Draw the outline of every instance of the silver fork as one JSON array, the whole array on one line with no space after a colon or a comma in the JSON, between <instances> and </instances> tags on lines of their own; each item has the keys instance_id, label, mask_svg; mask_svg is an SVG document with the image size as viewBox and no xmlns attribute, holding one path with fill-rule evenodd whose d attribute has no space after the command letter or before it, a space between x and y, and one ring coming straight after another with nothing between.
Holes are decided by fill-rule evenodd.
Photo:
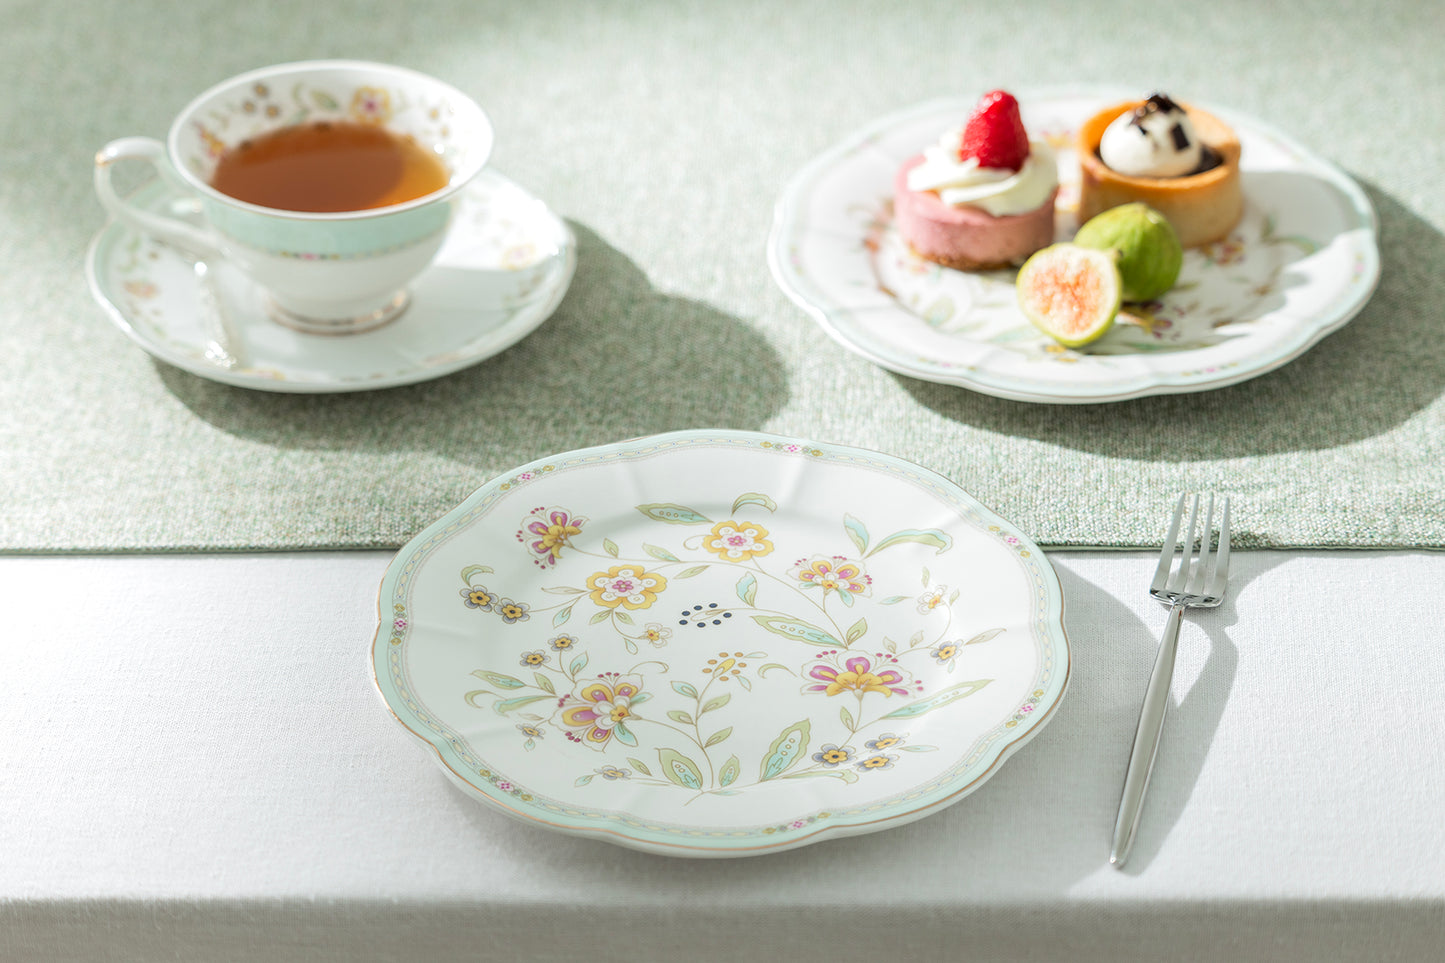
<instances>
[{"instance_id":1,"label":"silver fork","mask_svg":"<svg viewBox=\"0 0 1445 963\"><path fill-rule=\"evenodd\" d=\"M1186 608L1219 606L1227 585L1229 557L1229 497L1222 498L1217 547L1211 550L1211 538L1214 526L1215 496L1209 495L1197 551L1195 544L1201 504L1200 495L1185 495L1177 503L1150 589L1151 597L1171 606L1143 703L1127 770L1112 840L1110 864L1120 869L1127 860L1134 841L1167 710L1182 616ZM1189 510L1187 534L1180 543L1179 534L1187 506ZM1180 566L1174 568L1176 548L1180 549Z\"/></svg>"}]
</instances>

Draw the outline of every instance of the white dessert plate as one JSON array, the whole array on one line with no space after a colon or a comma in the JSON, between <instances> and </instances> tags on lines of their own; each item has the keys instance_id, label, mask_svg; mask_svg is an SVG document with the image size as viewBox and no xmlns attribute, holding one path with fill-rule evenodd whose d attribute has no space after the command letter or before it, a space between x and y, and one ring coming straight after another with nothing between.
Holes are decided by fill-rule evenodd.
<instances>
[{"instance_id":1,"label":"white dessert plate","mask_svg":"<svg viewBox=\"0 0 1445 963\"><path fill-rule=\"evenodd\" d=\"M892 178L899 165L969 115L973 99L931 101L876 121L810 162L788 183L777 205L768 250L772 272L784 291L844 347L894 372L1015 400L1049 403L1090 403L1217 388L1260 375L1294 359L1355 316L1372 295L1380 270L1374 211L1360 187L1339 169L1260 121L1201 103L1232 126L1241 140L1245 213L1227 240L1187 252L1178 284L1160 300L1130 310L1099 342L1079 350L1065 349L1031 327L1017 306L1013 271L972 273L943 268L913 255L892 225ZM1068 89L1017 93L1030 136L1048 140L1058 152L1061 187L1057 203L1057 240L1068 240L1076 229L1079 170L1072 139L1079 124L1099 109L1138 92Z\"/></svg>"},{"instance_id":2,"label":"white dessert plate","mask_svg":"<svg viewBox=\"0 0 1445 963\"><path fill-rule=\"evenodd\" d=\"M205 378L247 388L281 392L314 393L356 391L410 384L452 373L502 352L538 327L556 310L575 271L576 243L568 226L541 201L501 174L485 170L463 194L451 233L434 263L414 282L411 305L398 320L366 333L333 336L299 333L268 318L261 292L230 264L212 261L203 276L183 253L114 222L98 233L87 254L91 291L121 331L156 358ZM135 199L144 207L179 216L194 214L194 203L156 181L138 192Z\"/></svg>"},{"instance_id":3,"label":"white dessert plate","mask_svg":"<svg viewBox=\"0 0 1445 963\"><path fill-rule=\"evenodd\" d=\"M526 822L663 855L725 857L759 854L896 826L926 816L974 791L1049 719L1062 698L1070 668L1059 583L1046 558L1029 539L940 475L884 454L754 433L686 431L560 454L496 477L409 542L389 566L380 590L380 625L371 651L376 685L395 717L432 749L448 776L483 803Z\"/></svg>"}]
</instances>

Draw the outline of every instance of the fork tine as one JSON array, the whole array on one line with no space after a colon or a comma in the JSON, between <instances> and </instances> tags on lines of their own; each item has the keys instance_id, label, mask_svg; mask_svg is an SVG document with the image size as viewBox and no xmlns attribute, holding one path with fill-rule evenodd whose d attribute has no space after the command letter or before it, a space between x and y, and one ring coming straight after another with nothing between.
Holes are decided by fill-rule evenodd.
<instances>
[{"instance_id":1,"label":"fork tine","mask_svg":"<svg viewBox=\"0 0 1445 963\"><path fill-rule=\"evenodd\" d=\"M1227 584L1229 565L1229 541L1230 533L1229 514L1230 504L1229 497L1225 496L1222 501L1219 541L1209 591L1212 596L1222 596Z\"/></svg>"},{"instance_id":2,"label":"fork tine","mask_svg":"<svg viewBox=\"0 0 1445 963\"><path fill-rule=\"evenodd\" d=\"M1172 564L1187 495L1181 494L1177 504L1161 550L1159 562L1151 586L1153 592L1164 592Z\"/></svg>"},{"instance_id":3,"label":"fork tine","mask_svg":"<svg viewBox=\"0 0 1445 963\"><path fill-rule=\"evenodd\" d=\"M1206 591L1207 579L1212 579L1213 571L1209 565L1211 558L1211 540L1213 528L1214 508L1214 495L1210 493L1204 524L1200 537L1200 551L1196 559L1184 593L1191 596L1200 596Z\"/></svg>"},{"instance_id":4,"label":"fork tine","mask_svg":"<svg viewBox=\"0 0 1445 963\"><path fill-rule=\"evenodd\" d=\"M1167 591L1173 594L1184 594L1185 586L1191 570L1191 564L1196 527L1198 520L1200 504L1199 496L1195 494L1191 501L1188 530L1182 541L1182 554L1179 567L1169 580L1167 587Z\"/></svg>"}]
</instances>

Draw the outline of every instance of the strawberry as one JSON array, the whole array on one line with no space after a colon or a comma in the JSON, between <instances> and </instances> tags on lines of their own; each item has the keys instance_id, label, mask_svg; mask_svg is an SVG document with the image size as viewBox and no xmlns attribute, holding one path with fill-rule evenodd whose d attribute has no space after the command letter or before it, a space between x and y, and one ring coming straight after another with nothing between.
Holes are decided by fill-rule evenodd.
<instances>
[{"instance_id":1,"label":"strawberry","mask_svg":"<svg viewBox=\"0 0 1445 963\"><path fill-rule=\"evenodd\" d=\"M1017 101L1013 96L1001 90L994 90L984 95L975 107L964 129L959 148L959 160L976 158L981 167L1019 170L1029 155L1029 143L1021 118Z\"/></svg>"}]
</instances>

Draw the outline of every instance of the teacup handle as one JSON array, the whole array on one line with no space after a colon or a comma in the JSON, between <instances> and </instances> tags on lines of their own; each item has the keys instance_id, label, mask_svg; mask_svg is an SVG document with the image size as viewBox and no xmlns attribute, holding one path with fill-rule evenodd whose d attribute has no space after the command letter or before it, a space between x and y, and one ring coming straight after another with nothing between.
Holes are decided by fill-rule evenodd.
<instances>
[{"instance_id":1,"label":"teacup handle","mask_svg":"<svg viewBox=\"0 0 1445 963\"><path fill-rule=\"evenodd\" d=\"M146 137L127 137L111 141L96 154L93 178L95 190L103 206L119 221L145 234L179 248L196 258L203 260L222 257L211 234L181 220L144 210L119 195L112 184L112 169L119 160L132 159L149 161L166 182L188 191L172 167L166 155L166 148L160 141Z\"/></svg>"}]
</instances>

